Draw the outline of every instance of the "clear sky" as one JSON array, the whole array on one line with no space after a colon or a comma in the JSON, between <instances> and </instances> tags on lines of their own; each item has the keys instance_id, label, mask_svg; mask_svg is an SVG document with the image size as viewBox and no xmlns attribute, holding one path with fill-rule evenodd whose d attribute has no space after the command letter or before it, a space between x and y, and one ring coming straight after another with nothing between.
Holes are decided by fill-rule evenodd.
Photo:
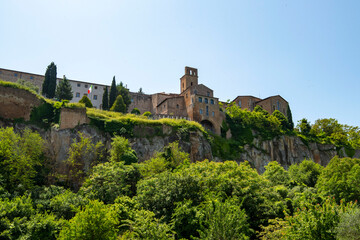
<instances>
[{"instance_id":1,"label":"clear sky","mask_svg":"<svg viewBox=\"0 0 360 240\"><path fill-rule=\"evenodd\" d=\"M178 0L104 0L100 1L84 0L0 0L0 68L4 68L40 74L44 74L47 66L53 60L58 67L58 78L65 74L70 79L79 80L110 85L115 74L117 82L124 82L131 91L138 91L141 86L145 93L168 92L179 93L180 89L179 79L184 73L184 66L198 67L199 81L213 89L216 97L223 101L234 98L239 95L251 95L263 98L274 95L281 95L289 102L292 110L294 122L304 117L313 122L320 118L336 118L340 123L360 126L360 13L360 1L306 0L250 0L246 1Z\"/></svg>"}]
</instances>

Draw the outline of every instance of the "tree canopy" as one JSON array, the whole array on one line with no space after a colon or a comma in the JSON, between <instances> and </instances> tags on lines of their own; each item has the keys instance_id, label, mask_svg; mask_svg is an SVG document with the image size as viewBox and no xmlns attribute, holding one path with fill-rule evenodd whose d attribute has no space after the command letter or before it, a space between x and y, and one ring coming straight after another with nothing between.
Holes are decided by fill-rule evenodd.
<instances>
[{"instance_id":1,"label":"tree canopy","mask_svg":"<svg viewBox=\"0 0 360 240\"><path fill-rule=\"evenodd\" d=\"M59 84L56 89L55 96L58 100L72 100L73 96L72 88L68 80L64 74L63 79L63 80L59 82Z\"/></svg>"}]
</instances>

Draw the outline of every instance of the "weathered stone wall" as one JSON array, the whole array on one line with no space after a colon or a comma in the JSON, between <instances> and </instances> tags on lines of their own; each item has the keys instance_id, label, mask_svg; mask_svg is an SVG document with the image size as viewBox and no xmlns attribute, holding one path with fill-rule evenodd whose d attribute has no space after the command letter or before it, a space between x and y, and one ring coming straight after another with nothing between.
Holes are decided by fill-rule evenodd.
<instances>
[{"instance_id":1,"label":"weathered stone wall","mask_svg":"<svg viewBox=\"0 0 360 240\"><path fill-rule=\"evenodd\" d=\"M152 112L153 112L152 107L152 96L150 95L138 93L130 92L131 104L129 105L128 112L130 113L134 108L138 108L139 109L141 114L142 114L147 111Z\"/></svg>"},{"instance_id":2,"label":"weathered stone wall","mask_svg":"<svg viewBox=\"0 0 360 240\"><path fill-rule=\"evenodd\" d=\"M63 108L61 109L60 118L60 129L74 128L75 127L79 125L88 123L90 122L86 114L86 108L73 108L75 109L67 108Z\"/></svg>"},{"instance_id":3,"label":"weathered stone wall","mask_svg":"<svg viewBox=\"0 0 360 240\"><path fill-rule=\"evenodd\" d=\"M238 96L234 101L238 107L239 106L242 109L247 109L252 112L255 106L255 102L262 100L253 96Z\"/></svg>"},{"instance_id":4,"label":"weathered stone wall","mask_svg":"<svg viewBox=\"0 0 360 240\"><path fill-rule=\"evenodd\" d=\"M258 105L262 107L263 109L267 111L271 114L276 110L278 110L284 114L286 117L287 115L287 110L288 104L282 97L278 96L273 96L262 100L262 101L257 102L256 105Z\"/></svg>"},{"instance_id":5,"label":"weathered stone wall","mask_svg":"<svg viewBox=\"0 0 360 240\"><path fill-rule=\"evenodd\" d=\"M30 114L33 108L38 106L43 103L37 96L26 90L9 87L0 86L0 117L7 119L15 119L22 118L27 121L30 120Z\"/></svg>"},{"instance_id":6,"label":"weathered stone wall","mask_svg":"<svg viewBox=\"0 0 360 240\"><path fill-rule=\"evenodd\" d=\"M35 74L28 73L17 71L5 69L1 69L0 67L0 79L4 81L15 82L17 82L19 78L20 79L30 82L39 88L40 92L41 90L44 79L44 76Z\"/></svg>"}]
</instances>

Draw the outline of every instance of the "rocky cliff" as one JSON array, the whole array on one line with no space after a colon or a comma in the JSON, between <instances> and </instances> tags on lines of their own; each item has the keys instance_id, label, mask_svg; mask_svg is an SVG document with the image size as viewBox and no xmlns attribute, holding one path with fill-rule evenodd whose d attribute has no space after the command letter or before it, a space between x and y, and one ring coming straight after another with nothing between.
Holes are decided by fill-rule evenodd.
<instances>
[{"instance_id":1,"label":"rocky cliff","mask_svg":"<svg viewBox=\"0 0 360 240\"><path fill-rule=\"evenodd\" d=\"M311 159L315 162L323 166L326 166L334 156L339 154L343 157L347 157L346 152L344 149L337 150L334 145L328 144L322 144L311 142L313 143L305 144L299 137L293 136L282 136L266 141L261 141L258 139L254 139L253 146L247 145L244 147L244 151L239 158L238 161L248 160L261 174L265 171L265 166L271 161L278 161L287 170L291 164L299 163L305 159ZM360 158L360 150L356 150L354 157Z\"/></svg>"}]
</instances>

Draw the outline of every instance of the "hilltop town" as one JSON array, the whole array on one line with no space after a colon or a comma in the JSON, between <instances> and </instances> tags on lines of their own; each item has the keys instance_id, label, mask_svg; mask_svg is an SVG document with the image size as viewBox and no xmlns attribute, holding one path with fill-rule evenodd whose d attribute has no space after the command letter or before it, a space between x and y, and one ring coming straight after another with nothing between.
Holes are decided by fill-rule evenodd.
<instances>
[{"instance_id":1,"label":"hilltop town","mask_svg":"<svg viewBox=\"0 0 360 240\"><path fill-rule=\"evenodd\" d=\"M221 110L220 105L227 106L228 103L220 101L214 94L214 90L198 82L198 69L186 66L184 74L180 79L180 93L170 93L160 92L152 94L147 94L129 91L131 102L128 108L129 113L135 108L139 109L140 113L149 112L158 118L183 118L201 123L206 129L220 135L221 124L225 118L225 114ZM254 110L255 106L260 106L271 114L276 110L280 111L287 117L289 103L279 95L269 97L262 99L253 96L243 95L239 95L231 102L243 109ZM73 93L73 99L69 102L78 102L84 96L88 96L95 108L102 109L102 100L105 89L111 87L108 85L103 85L90 82L74 80L69 80ZM15 82L21 79L30 82L41 89L44 79L44 75L30 73L0 68L0 79L11 82ZM88 95L88 88L93 85L92 95ZM57 78L57 85L63 79Z\"/></svg>"}]
</instances>

